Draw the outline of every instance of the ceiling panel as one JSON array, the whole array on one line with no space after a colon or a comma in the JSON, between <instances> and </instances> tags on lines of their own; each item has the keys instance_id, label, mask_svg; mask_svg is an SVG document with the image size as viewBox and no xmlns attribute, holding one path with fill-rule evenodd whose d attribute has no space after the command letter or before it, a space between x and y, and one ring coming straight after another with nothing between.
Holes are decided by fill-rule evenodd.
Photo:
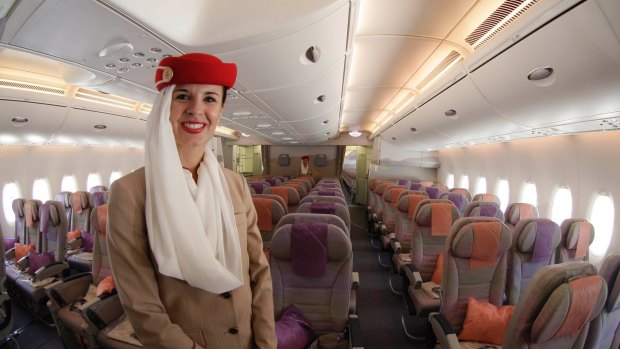
<instances>
[{"instance_id":1,"label":"ceiling panel","mask_svg":"<svg viewBox=\"0 0 620 349\"><path fill-rule=\"evenodd\" d=\"M294 122L287 123L293 128L300 134L309 134L324 131L331 128L338 128L338 120L339 110L340 109L336 108L315 118Z\"/></svg>"},{"instance_id":2,"label":"ceiling panel","mask_svg":"<svg viewBox=\"0 0 620 349\"><path fill-rule=\"evenodd\" d=\"M37 144L47 143L54 135L65 120L69 108L62 106L14 101L0 100L0 144L12 145ZM24 124L15 124L10 121L15 117L27 118L28 122Z\"/></svg>"},{"instance_id":3,"label":"ceiling panel","mask_svg":"<svg viewBox=\"0 0 620 349\"><path fill-rule=\"evenodd\" d=\"M87 145L91 144L106 145L121 145L124 140L134 140L135 134L133 133L134 129L138 123L145 124L145 122L141 120L87 110L76 109L72 109L68 114L67 119L58 133L58 136L66 137L70 139L74 139L76 143ZM98 130L93 127L100 124L108 127L103 130Z\"/></svg>"},{"instance_id":4,"label":"ceiling panel","mask_svg":"<svg viewBox=\"0 0 620 349\"><path fill-rule=\"evenodd\" d=\"M393 87L368 87L366 88L349 88L346 92L346 98L344 102L344 112L350 112L362 110L380 110L389 103L399 90L399 88Z\"/></svg>"}]
</instances>

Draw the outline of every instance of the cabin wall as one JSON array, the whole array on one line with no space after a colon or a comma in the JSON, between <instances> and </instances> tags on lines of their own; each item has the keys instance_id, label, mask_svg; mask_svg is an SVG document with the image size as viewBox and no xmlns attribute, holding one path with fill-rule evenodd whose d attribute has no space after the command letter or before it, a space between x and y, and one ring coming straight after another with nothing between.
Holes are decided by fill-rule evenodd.
<instances>
[{"instance_id":1,"label":"cabin wall","mask_svg":"<svg viewBox=\"0 0 620 349\"><path fill-rule=\"evenodd\" d=\"M270 146L270 176L276 176L289 175L293 177L297 177L301 163L301 157L304 155L310 155L310 167L315 178L336 176L336 152L337 146ZM317 167L314 163L314 156L318 154L325 154L327 157L327 165L324 167ZM289 166L278 166L278 156L281 154L288 154L290 158L290 162Z\"/></svg>"},{"instance_id":2,"label":"cabin wall","mask_svg":"<svg viewBox=\"0 0 620 349\"><path fill-rule=\"evenodd\" d=\"M376 178L385 179L409 179L413 181L428 181L437 182L437 169L433 168L428 168L418 167L411 165L396 165L392 163L388 165L383 165L371 164L369 172L368 181Z\"/></svg>"},{"instance_id":3,"label":"cabin wall","mask_svg":"<svg viewBox=\"0 0 620 349\"><path fill-rule=\"evenodd\" d=\"M88 173L100 173L102 180L102 184L108 186L111 173L118 170L124 175L144 165L144 150L136 148L122 148L77 146L0 146L0 191L7 182L13 181L19 183L23 198L33 198L32 192L34 180L38 178L47 178L50 184L51 198L53 199L60 190L63 176L68 175L74 175L77 180L78 189L86 191ZM13 236L14 228L9 226L3 213L4 207L0 211L0 226L5 236Z\"/></svg>"},{"instance_id":4,"label":"cabin wall","mask_svg":"<svg viewBox=\"0 0 620 349\"><path fill-rule=\"evenodd\" d=\"M620 175L620 158L618 154L620 147L620 131L602 132L540 138L504 143L473 146L464 148L444 150L439 151L440 167L438 173L438 182L445 182L449 173L453 173L456 187L462 175L469 175L471 191L475 188L476 179L480 176L486 176L488 192L496 193L496 184L501 179L508 179L510 188L510 202L518 202L524 182L530 181L536 184L538 199L538 208L542 217L550 217L553 193L558 185L569 186L573 200L573 217L588 217L589 210L597 193L607 193L614 201L615 216L611 242L607 253L620 252L620 238L617 233L620 229L619 209L620 187L617 182Z\"/></svg>"}]
</instances>

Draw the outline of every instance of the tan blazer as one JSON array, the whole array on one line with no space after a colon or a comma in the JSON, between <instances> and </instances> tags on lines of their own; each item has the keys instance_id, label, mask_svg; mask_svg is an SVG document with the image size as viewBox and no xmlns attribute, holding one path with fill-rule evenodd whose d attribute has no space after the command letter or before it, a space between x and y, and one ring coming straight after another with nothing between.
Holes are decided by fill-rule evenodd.
<instances>
[{"instance_id":1,"label":"tan blazer","mask_svg":"<svg viewBox=\"0 0 620 349\"><path fill-rule=\"evenodd\" d=\"M149 246L145 216L145 199L146 193L144 167L115 181L111 187L108 210L108 249L116 286L122 303L139 339L146 348L276 348L276 342L271 278L269 266L262 249L262 240L256 224L257 218L249 190L243 177L229 170L224 170L231 196L240 240L244 272L244 286L223 294L214 294L188 285L185 281L160 274ZM177 238L184 238L181 230Z\"/></svg>"}]
</instances>

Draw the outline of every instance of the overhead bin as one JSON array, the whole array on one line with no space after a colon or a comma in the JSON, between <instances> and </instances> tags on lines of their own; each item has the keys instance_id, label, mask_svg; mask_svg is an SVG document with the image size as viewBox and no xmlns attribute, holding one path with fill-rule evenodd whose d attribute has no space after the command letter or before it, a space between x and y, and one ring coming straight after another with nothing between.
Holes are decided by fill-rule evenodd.
<instances>
[{"instance_id":1,"label":"overhead bin","mask_svg":"<svg viewBox=\"0 0 620 349\"><path fill-rule=\"evenodd\" d=\"M374 138L371 159L371 163L379 165L393 165L405 168L410 167L435 168L440 168L440 163L436 152L430 151L413 151L404 149L393 143L388 141L382 136Z\"/></svg>"},{"instance_id":2,"label":"overhead bin","mask_svg":"<svg viewBox=\"0 0 620 349\"><path fill-rule=\"evenodd\" d=\"M32 103L21 101L0 100L0 109L4 117L0 118L0 144L7 145L19 145L42 144L49 142L58 131L60 127L63 123L70 108L65 106L37 103ZM26 118L28 121L24 123L18 123L10 121L15 117ZM28 104L28 115L24 114L24 103Z\"/></svg>"},{"instance_id":3,"label":"overhead bin","mask_svg":"<svg viewBox=\"0 0 620 349\"><path fill-rule=\"evenodd\" d=\"M87 110L75 109L71 109L67 115L67 117L58 132L63 137L70 140L75 144L91 145L126 146L125 142L136 142L141 140L135 139L133 131L137 124L143 124L144 121L111 114ZM52 143L65 143L55 138Z\"/></svg>"},{"instance_id":4,"label":"overhead bin","mask_svg":"<svg viewBox=\"0 0 620 349\"><path fill-rule=\"evenodd\" d=\"M620 43L608 20L596 1L587 1L579 5L530 35L468 75L484 96L498 112L516 123L531 127L584 117L594 116L620 110ZM548 78L540 81L529 81L527 76L533 69L546 66L551 67L554 73Z\"/></svg>"}]
</instances>

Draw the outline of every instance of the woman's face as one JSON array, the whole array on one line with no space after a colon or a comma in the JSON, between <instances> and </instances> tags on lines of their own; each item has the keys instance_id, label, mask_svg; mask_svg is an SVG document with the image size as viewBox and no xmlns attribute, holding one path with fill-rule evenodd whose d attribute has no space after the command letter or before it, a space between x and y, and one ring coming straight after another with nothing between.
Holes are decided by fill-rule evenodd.
<instances>
[{"instance_id":1,"label":"woman's face","mask_svg":"<svg viewBox=\"0 0 620 349\"><path fill-rule=\"evenodd\" d=\"M223 86L217 85L191 84L176 85L172 95L172 101L170 111L170 120L173 132L178 149L192 148L197 147L204 149L207 143L212 137L215 131L223 109Z\"/></svg>"}]
</instances>

